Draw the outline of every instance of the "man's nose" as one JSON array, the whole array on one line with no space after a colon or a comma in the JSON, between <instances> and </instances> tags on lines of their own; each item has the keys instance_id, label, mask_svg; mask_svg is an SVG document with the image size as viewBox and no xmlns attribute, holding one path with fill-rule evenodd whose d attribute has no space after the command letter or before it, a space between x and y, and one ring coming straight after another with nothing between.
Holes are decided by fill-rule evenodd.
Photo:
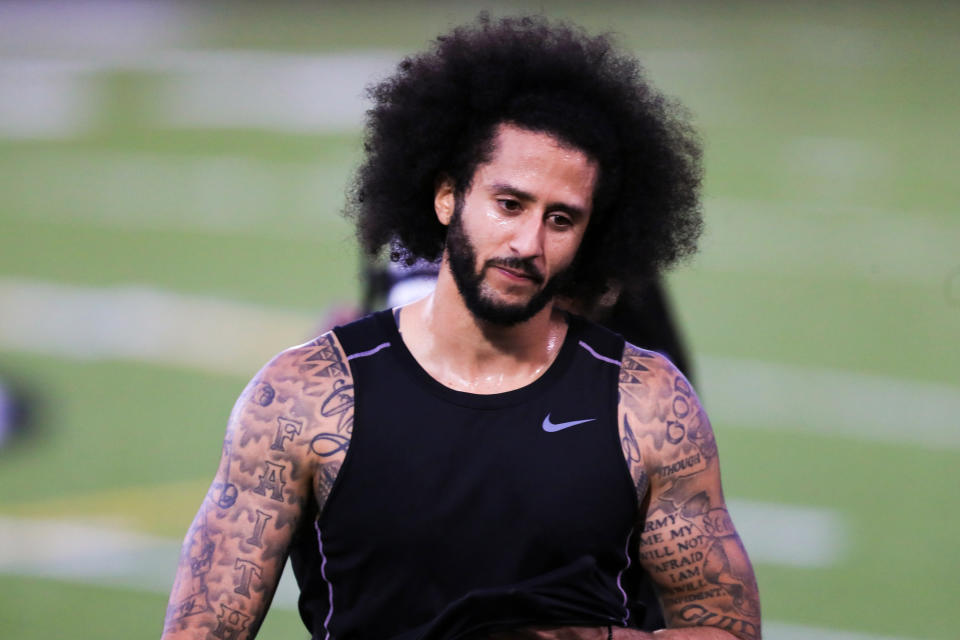
<instances>
[{"instance_id":1,"label":"man's nose","mask_svg":"<svg viewBox=\"0 0 960 640\"><path fill-rule=\"evenodd\" d=\"M532 212L517 219L509 247L517 257L526 258L539 257L542 253L545 228L540 212Z\"/></svg>"}]
</instances>

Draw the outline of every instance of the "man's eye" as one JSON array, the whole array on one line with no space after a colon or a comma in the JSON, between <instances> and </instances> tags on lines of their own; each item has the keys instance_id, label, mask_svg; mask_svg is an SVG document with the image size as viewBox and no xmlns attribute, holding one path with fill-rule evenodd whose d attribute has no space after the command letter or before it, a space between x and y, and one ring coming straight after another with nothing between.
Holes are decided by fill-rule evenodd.
<instances>
[{"instance_id":1,"label":"man's eye","mask_svg":"<svg viewBox=\"0 0 960 640\"><path fill-rule=\"evenodd\" d=\"M572 221L567 216L559 214L551 214L548 218L549 222L556 227L568 227L572 225Z\"/></svg>"},{"instance_id":2,"label":"man's eye","mask_svg":"<svg viewBox=\"0 0 960 640\"><path fill-rule=\"evenodd\" d=\"M505 210L511 212L516 212L520 210L521 206L519 202L515 200L509 199L499 199L498 201L501 207Z\"/></svg>"}]
</instances>

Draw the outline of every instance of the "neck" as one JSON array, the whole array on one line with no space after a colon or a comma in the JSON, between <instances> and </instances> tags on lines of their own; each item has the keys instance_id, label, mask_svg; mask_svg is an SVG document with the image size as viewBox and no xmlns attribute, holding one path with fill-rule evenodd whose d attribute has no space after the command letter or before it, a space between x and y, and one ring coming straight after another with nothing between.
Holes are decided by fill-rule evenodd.
<instances>
[{"instance_id":1,"label":"neck","mask_svg":"<svg viewBox=\"0 0 960 640\"><path fill-rule=\"evenodd\" d=\"M554 361L566 334L566 322L563 313L556 309L551 301L542 310L526 321L510 326L497 325L477 318L467 308L445 263L439 274L435 291L429 296L404 308L400 318L400 326L406 345L417 360L435 379L452 388L479 393L495 393L521 387L536 379Z\"/></svg>"}]
</instances>

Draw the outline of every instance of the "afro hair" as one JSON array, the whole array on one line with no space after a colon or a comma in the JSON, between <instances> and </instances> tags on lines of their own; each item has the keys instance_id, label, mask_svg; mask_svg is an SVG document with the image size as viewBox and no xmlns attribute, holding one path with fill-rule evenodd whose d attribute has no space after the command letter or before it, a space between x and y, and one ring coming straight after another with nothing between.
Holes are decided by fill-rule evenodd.
<instances>
[{"instance_id":1,"label":"afro hair","mask_svg":"<svg viewBox=\"0 0 960 640\"><path fill-rule=\"evenodd\" d=\"M356 219L358 239L366 252L375 257L389 244L392 258L436 260L442 253L447 232L434 213L434 194L439 178L451 177L459 196L467 191L476 168L489 159L496 126L503 122L550 134L593 157L600 167L591 219L565 290L559 292L588 306L613 284L627 287L642 284L681 258L693 254L702 226L699 195L702 172L700 143L682 107L650 86L636 57L617 49L610 35L590 36L578 27L537 16L511 17L494 20L483 12L476 21L437 38L427 51L403 59L394 75L368 90L374 106L368 111L364 143L365 155L348 200L347 213Z\"/></svg>"}]
</instances>

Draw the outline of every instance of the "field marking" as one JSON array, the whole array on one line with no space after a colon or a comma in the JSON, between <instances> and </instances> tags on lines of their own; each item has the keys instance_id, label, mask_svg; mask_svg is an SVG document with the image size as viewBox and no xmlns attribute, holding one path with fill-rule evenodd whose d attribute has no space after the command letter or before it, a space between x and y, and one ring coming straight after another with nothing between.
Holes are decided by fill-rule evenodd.
<instances>
[{"instance_id":1,"label":"field marking","mask_svg":"<svg viewBox=\"0 0 960 640\"><path fill-rule=\"evenodd\" d=\"M336 53L309 54L232 50L140 50L92 50L79 56L0 57L0 137L23 138L68 138L88 131L99 122L101 87L90 79L97 73L127 71L153 74L152 97L146 116L154 126L183 128L230 129L237 128L311 134L360 131L369 104L364 95L367 85L390 74L403 56L397 51L370 49ZM72 109L87 106L80 118Z\"/></svg>"},{"instance_id":2,"label":"field marking","mask_svg":"<svg viewBox=\"0 0 960 640\"><path fill-rule=\"evenodd\" d=\"M141 287L94 288L0 277L0 348L85 360L119 359L179 366L215 373L249 377L284 345L295 345L310 339L320 315ZM782 429L842 436L871 441L915 444L935 449L960 450L960 390L955 386L858 373L738 359L700 357L705 403L715 422L749 428Z\"/></svg>"},{"instance_id":3,"label":"field marking","mask_svg":"<svg viewBox=\"0 0 960 640\"><path fill-rule=\"evenodd\" d=\"M193 20L186 4L160 2L117 0L87 0L81 3L66 1L5 0L0 5L0 40L5 51L75 51L79 49L86 52L109 53L118 59L134 51L144 51L162 46L171 46L191 31Z\"/></svg>"},{"instance_id":4,"label":"field marking","mask_svg":"<svg viewBox=\"0 0 960 640\"><path fill-rule=\"evenodd\" d=\"M279 350L277 346L302 343L310 338L311 326L318 319L308 314L192 295L181 294L145 287L94 288L0 278L0 345L7 348L83 360L119 359L182 366L220 374L251 376Z\"/></svg>"},{"instance_id":5,"label":"field marking","mask_svg":"<svg viewBox=\"0 0 960 640\"><path fill-rule=\"evenodd\" d=\"M0 573L73 581L84 583L138 588L163 593L169 592L180 551L180 542L134 531L115 524L110 519L32 518L0 516ZM829 566L840 560L847 539L845 519L835 510L792 506L738 500L730 502L730 508L754 563L806 568L820 568ZM285 569L274 602L275 606L295 611L299 592L289 564Z\"/></svg>"},{"instance_id":6,"label":"field marking","mask_svg":"<svg viewBox=\"0 0 960 640\"><path fill-rule=\"evenodd\" d=\"M771 564L803 568L826 568L836 565L845 555L849 547L850 535L847 519L836 510L736 499L727 500L728 509L744 544L754 564Z\"/></svg>"},{"instance_id":7,"label":"field marking","mask_svg":"<svg viewBox=\"0 0 960 640\"><path fill-rule=\"evenodd\" d=\"M187 481L160 485L122 487L6 506L7 516L26 523L52 518L83 524L88 514L97 514L96 524L113 527L120 531L162 531L179 535L185 530L206 490L208 483L204 481ZM737 499L726 502L754 563L793 567L822 568L833 566L841 560L849 549L850 529L847 520L835 510ZM150 542L164 543L166 538L153 536ZM0 551L0 568L7 562ZM157 514L157 508L166 516L161 519Z\"/></svg>"},{"instance_id":8,"label":"field marking","mask_svg":"<svg viewBox=\"0 0 960 640\"><path fill-rule=\"evenodd\" d=\"M193 231L213 231L226 234L265 233L272 236L295 237L317 232L318 225L346 224L339 212L349 180L350 165L341 161L313 162L274 161L239 155L186 155L162 153L63 150L0 156L0 190L4 195L4 217L74 224L78 221L121 229ZM58 187L51 190L48 185L55 179Z\"/></svg>"},{"instance_id":9,"label":"field marking","mask_svg":"<svg viewBox=\"0 0 960 640\"><path fill-rule=\"evenodd\" d=\"M880 442L917 444L931 449L960 450L960 388L950 385L804 366L787 365L753 360L703 356L696 359L701 373L704 402L714 422L764 430L787 429L795 432L816 433Z\"/></svg>"},{"instance_id":10,"label":"field marking","mask_svg":"<svg viewBox=\"0 0 960 640\"><path fill-rule=\"evenodd\" d=\"M0 573L70 581L78 583L137 589L164 594L169 593L180 550L180 542L127 530L107 523L87 520L0 517ZM796 534L787 533L788 528L799 523L805 535L814 540L834 539L840 515L829 510L793 507L731 500L731 509L755 563L785 564L792 567L803 566L802 557L796 555ZM764 621L764 636L771 640L907 640L892 637L806 626L774 621ZM289 564L285 569L272 606L295 612L299 590ZM779 540L781 558L775 561L756 549L756 537ZM767 531L750 531L753 518L771 525ZM828 528L819 532L815 530L825 522Z\"/></svg>"},{"instance_id":11,"label":"field marking","mask_svg":"<svg viewBox=\"0 0 960 640\"><path fill-rule=\"evenodd\" d=\"M870 207L838 205L828 209L799 202L774 202L714 197L705 199L704 207L708 214L708 225L693 267L707 271L741 273L758 271L783 275L804 275L829 278L842 274L873 282L944 287L952 274L960 268L955 248L960 245L960 224L941 212L927 212L922 215Z\"/></svg>"},{"instance_id":12,"label":"field marking","mask_svg":"<svg viewBox=\"0 0 960 640\"><path fill-rule=\"evenodd\" d=\"M12 70L0 68L0 137L15 139L59 139L73 136L92 127L100 106L87 78L75 73L66 73L41 67L36 69L20 68Z\"/></svg>"},{"instance_id":13,"label":"field marking","mask_svg":"<svg viewBox=\"0 0 960 640\"><path fill-rule=\"evenodd\" d=\"M81 222L121 229L147 230L208 231L232 235L257 233L277 237L292 237L316 232L319 224L347 226L340 212L353 165L339 161L282 161L243 156L61 149L0 155L0 190L4 195L4 218L74 224ZM770 202L709 197L704 204L710 221L693 269L719 273L762 273L823 278L848 277L869 282L903 284L943 290L949 299L952 278L960 269L955 249L960 243L960 224L937 212L914 214L868 207L842 206L829 209L799 202Z\"/></svg>"},{"instance_id":14,"label":"field marking","mask_svg":"<svg viewBox=\"0 0 960 640\"><path fill-rule=\"evenodd\" d=\"M144 114L160 126L217 129L249 128L274 131L312 133L360 130L368 103L365 97L366 86L391 74L404 55L402 51L370 48L341 52L295 53L281 51L178 49L170 33L143 34L149 42L126 41L127 28L106 30L122 38L116 42L90 42L82 38L76 44L83 52L30 57L10 49L0 60L0 107L6 118L0 121L0 137L71 137L95 127L100 109L94 109L87 120L77 120L66 107L71 104L100 105L100 88L88 79L98 73L129 71L155 75L149 111ZM667 48L643 51L640 58L670 85L683 84L706 100L700 124L742 118L742 112L726 86L716 84L718 68L736 66L737 58L717 52ZM48 101L43 104L48 113L36 112L37 94L24 90L26 77L40 69ZM68 29L49 49L55 49L84 29ZM78 15L80 27L89 26L90 16ZM34 41L21 48L28 52L36 49ZM171 15L169 19L186 20L185 16ZM33 19L33 28L44 20Z\"/></svg>"}]
</instances>

